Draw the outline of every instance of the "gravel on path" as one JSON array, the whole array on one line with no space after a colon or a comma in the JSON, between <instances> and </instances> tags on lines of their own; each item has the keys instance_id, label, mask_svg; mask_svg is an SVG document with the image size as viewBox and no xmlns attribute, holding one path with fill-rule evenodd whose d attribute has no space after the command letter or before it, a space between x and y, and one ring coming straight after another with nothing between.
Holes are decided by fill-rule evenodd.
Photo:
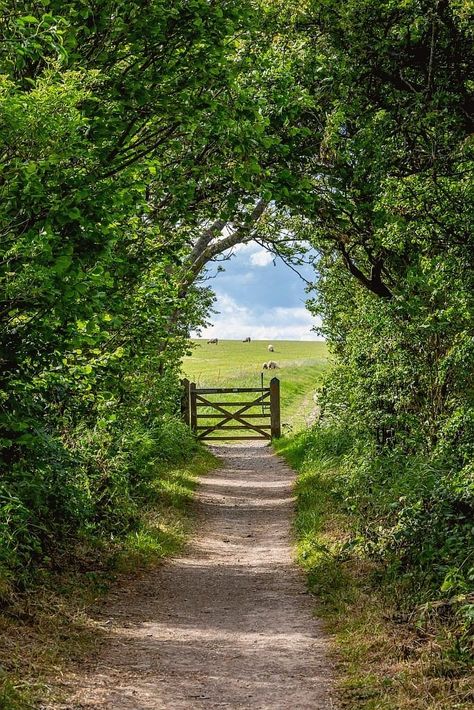
<instances>
[{"instance_id":1,"label":"gravel on path","mask_svg":"<svg viewBox=\"0 0 474 710\"><path fill-rule=\"evenodd\" d=\"M240 445L217 446L212 448L221 461L221 467L200 480L196 504L197 524L194 538L183 556L162 565L134 582L114 597L102 611L111 622L110 635L93 667L76 671L69 702L61 707L65 710L187 710L205 708L244 708L276 710L330 710L337 707L333 689L333 669L329 659L330 641L313 615L311 596L306 593L303 575L293 562L291 523L294 512L293 485L295 474L268 446L260 443Z\"/></svg>"}]
</instances>

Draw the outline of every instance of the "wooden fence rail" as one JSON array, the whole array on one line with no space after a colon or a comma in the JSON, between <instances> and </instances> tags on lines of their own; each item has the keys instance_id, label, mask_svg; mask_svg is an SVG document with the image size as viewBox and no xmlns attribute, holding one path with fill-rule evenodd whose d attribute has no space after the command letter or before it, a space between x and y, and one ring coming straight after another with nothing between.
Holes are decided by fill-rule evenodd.
<instances>
[{"instance_id":1,"label":"wooden fence rail","mask_svg":"<svg viewBox=\"0 0 474 710\"><path fill-rule=\"evenodd\" d=\"M270 440L281 436L280 409L280 381L275 377L270 382L269 387L215 388L197 388L195 383L185 379L181 382L183 387L181 405L182 418L200 440ZM233 401L220 395L244 394L246 399ZM242 435L227 435L228 431L242 432ZM256 407L260 408L261 412L249 411ZM212 395L219 395L218 400L212 399ZM252 393L256 395L253 399L247 396ZM211 419L216 421L202 422ZM207 411L201 413L204 407ZM270 424L266 423L270 418Z\"/></svg>"}]
</instances>

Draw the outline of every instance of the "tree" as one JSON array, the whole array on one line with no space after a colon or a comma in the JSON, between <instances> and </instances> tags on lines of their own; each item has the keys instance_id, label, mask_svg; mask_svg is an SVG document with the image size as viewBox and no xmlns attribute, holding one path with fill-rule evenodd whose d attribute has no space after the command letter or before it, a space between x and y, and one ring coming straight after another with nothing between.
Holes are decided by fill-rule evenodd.
<instances>
[{"instance_id":1,"label":"tree","mask_svg":"<svg viewBox=\"0 0 474 710\"><path fill-rule=\"evenodd\" d=\"M1 434L2 500L8 502L0 526L3 567L26 572L62 538L63 544L80 530L125 529L134 522L137 470L158 454L167 457L167 418L177 410L180 357L187 351L189 330L203 322L211 299L208 290L191 289L184 295L174 267L186 254L189 233L239 195L239 182L233 176L236 154L246 157L256 111L249 97L237 91L235 78L241 70L238 34L250 34L250 3L209 3L205 0L167 4L157 0L147 3L52 2L46 9L34 2L3 2L0 60L2 69L1 228ZM170 333L169 320L177 312L176 328ZM163 341L167 345L166 360L160 355ZM230 175L236 188L228 190Z\"/></svg>"}]
</instances>

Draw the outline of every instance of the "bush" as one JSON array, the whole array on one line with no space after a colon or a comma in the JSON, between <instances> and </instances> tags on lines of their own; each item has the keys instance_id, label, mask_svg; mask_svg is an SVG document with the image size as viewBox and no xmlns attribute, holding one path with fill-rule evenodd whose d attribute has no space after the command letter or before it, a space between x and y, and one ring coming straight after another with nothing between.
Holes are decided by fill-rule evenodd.
<instances>
[{"instance_id":1,"label":"bush","mask_svg":"<svg viewBox=\"0 0 474 710\"><path fill-rule=\"evenodd\" d=\"M0 486L0 575L6 593L10 589L12 581L22 585L28 584L34 576L38 568L54 566L61 558L58 551L70 549L79 539L91 542L124 536L138 524L141 503L147 494L147 480L154 477L159 466L165 463L173 464L189 460L196 450L196 442L189 429L173 415L166 415L151 422L148 426L140 421L128 420L126 433L121 431L120 423L108 429L79 427L73 432L67 432L68 447L58 439L44 437L42 446L36 448L27 459L23 458L15 462L4 476Z\"/></svg>"},{"instance_id":2,"label":"bush","mask_svg":"<svg viewBox=\"0 0 474 710\"><path fill-rule=\"evenodd\" d=\"M350 525L351 540L345 544L345 549L354 551L378 564L380 573L379 582L397 602L401 611L408 616L422 618L427 609L449 617L457 630L454 639L467 639L474 617L473 596L474 570L472 554L474 535L474 478L471 464L458 471L451 471L442 460L429 460L418 455L407 456L403 449L391 447L380 449L366 440L362 441L347 428L333 422L329 424L320 423L297 437L285 450L285 455L303 472L323 471L336 508L344 512ZM300 482L298 490L299 504L306 508L302 496L311 495Z\"/></svg>"}]
</instances>

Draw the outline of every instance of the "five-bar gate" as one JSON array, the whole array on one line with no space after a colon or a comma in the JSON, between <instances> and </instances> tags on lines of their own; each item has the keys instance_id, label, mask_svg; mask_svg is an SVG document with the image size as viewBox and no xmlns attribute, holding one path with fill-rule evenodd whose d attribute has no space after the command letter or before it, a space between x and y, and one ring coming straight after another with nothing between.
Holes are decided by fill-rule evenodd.
<instances>
[{"instance_id":1,"label":"five-bar gate","mask_svg":"<svg viewBox=\"0 0 474 710\"><path fill-rule=\"evenodd\" d=\"M269 387L251 388L197 388L195 383L183 379L182 414L184 420L201 440L257 440L277 438L281 435L280 412L280 381L275 377L270 382ZM245 394L245 401L235 395Z\"/></svg>"}]
</instances>

